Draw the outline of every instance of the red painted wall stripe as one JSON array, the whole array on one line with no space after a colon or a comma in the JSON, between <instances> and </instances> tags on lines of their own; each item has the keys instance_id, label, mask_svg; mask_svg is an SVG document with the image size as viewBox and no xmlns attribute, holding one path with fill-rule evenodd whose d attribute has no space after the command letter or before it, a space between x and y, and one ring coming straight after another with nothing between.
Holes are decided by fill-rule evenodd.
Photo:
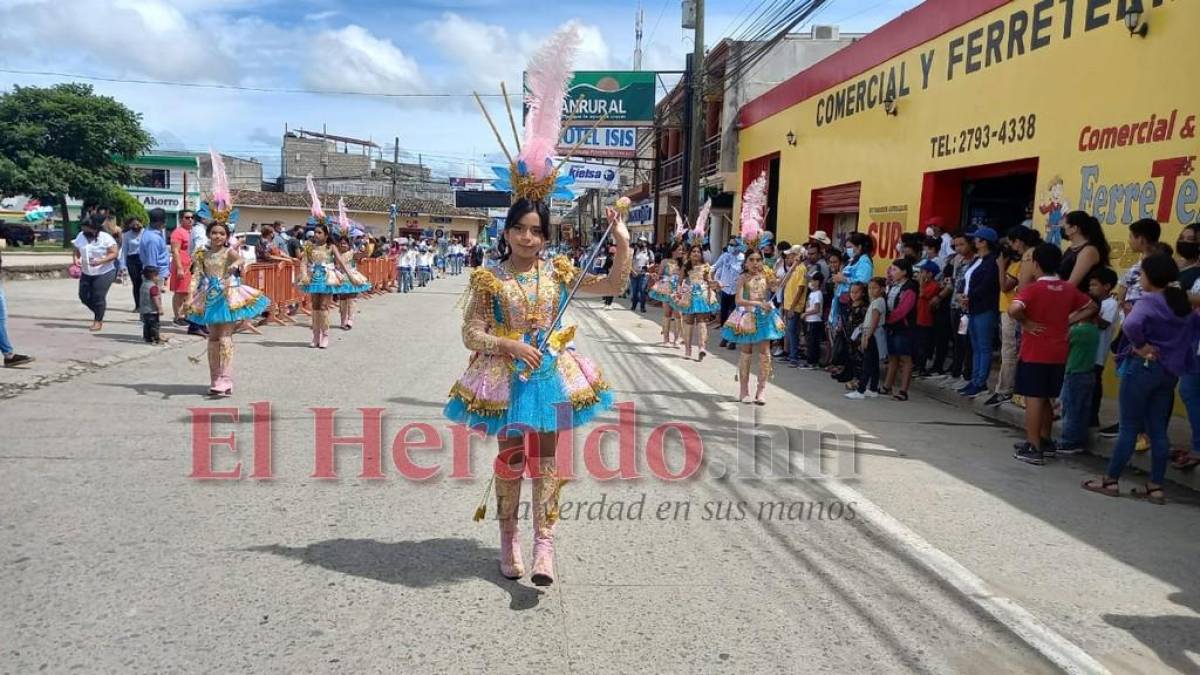
<instances>
[{"instance_id":1,"label":"red painted wall stripe","mask_svg":"<svg viewBox=\"0 0 1200 675\"><path fill-rule=\"evenodd\" d=\"M739 126L744 129L834 86L847 81L913 48L952 30L1011 1L1007 0L928 0L859 40L799 73L744 106L739 113Z\"/></svg>"}]
</instances>

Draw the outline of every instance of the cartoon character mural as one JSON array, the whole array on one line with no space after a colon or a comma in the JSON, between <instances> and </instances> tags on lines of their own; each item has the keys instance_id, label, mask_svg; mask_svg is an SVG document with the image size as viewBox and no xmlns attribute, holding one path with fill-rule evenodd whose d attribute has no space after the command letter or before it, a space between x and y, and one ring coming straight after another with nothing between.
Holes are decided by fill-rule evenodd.
<instances>
[{"instance_id":1,"label":"cartoon character mural","mask_svg":"<svg viewBox=\"0 0 1200 675\"><path fill-rule=\"evenodd\" d=\"M1039 206L1039 212L1047 217L1046 232L1046 242L1061 247L1062 237L1062 218L1071 209L1063 195L1064 189L1063 179L1057 174L1050 181L1047 187L1048 193Z\"/></svg>"}]
</instances>

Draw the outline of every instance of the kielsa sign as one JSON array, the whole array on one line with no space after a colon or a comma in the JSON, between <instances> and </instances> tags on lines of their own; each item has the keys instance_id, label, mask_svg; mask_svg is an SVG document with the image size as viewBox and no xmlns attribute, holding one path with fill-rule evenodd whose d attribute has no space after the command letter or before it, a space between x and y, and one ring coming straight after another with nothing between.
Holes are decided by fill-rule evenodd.
<instances>
[{"instance_id":1,"label":"kielsa sign","mask_svg":"<svg viewBox=\"0 0 1200 675\"><path fill-rule=\"evenodd\" d=\"M579 124L590 125L597 123L609 126L651 126L654 119L654 100L656 73L652 71L576 71L568 87L563 115L564 122L571 125Z\"/></svg>"},{"instance_id":2,"label":"kielsa sign","mask_svg":"<svg viewBox=\"0 0 1200 675\"><path fill-rule=\"evenodd\" d=\"M564 129L561 143L556 150L559 154L565 156L626 159L631 159L637 157L637 127L569 127Z\"/></svg>"},{"instance_id":3,"label":"kielsa sign","mask_svg":"<svg viewBox=\"0 0 1200 675\"><path fill-rule=\"evenodd\" d=\"M571 187L577 190L591 189L612 190L617 189L618 175L616 167L578 162L568 162L562 167L561 174L573 177L574 181Z\"/></svg>"}]
</instances>

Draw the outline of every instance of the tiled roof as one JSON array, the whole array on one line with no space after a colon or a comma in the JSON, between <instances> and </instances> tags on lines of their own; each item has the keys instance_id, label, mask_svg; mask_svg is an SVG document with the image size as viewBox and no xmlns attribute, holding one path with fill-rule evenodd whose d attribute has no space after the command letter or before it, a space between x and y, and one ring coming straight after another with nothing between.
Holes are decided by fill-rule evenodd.
<instances>
[{"instance_id":1,"label":"tiled roof","mask_svg":"<svg viewBox=\"0 0 1200 675\"><path fill-rule=\"evenodd\" d=\"M234 190L232 196L235 205L250 206L309 208L307 193L270 192L239 190ZM483 218L484 214L476 210L460 209L440 201L411 198L398 200L397 206L400 213L417 213L425 215L453 216ZM347 210L363 212L388 213L391 201L388 197L373 196L328 194L319 196L327 213L331 208L335 210L339 197L344 198Z\"/></svg>"}]
</instances>

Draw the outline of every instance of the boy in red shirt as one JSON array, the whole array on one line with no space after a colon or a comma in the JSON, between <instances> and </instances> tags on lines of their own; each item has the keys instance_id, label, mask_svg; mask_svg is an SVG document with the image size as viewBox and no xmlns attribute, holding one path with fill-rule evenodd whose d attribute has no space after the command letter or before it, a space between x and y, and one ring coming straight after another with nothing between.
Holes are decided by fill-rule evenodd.
<instances>
[{"instance_id":1,"label":"boy in red shirt","mask_svg":"<svg viewBox=\"0 0 1200 675\"><path fill-rule=\"evenodd\" d=\"M934 309L931 302L940 294L940 285L936 280L940 270L938 264L931 260L925 260L917 266L918 295L916 328L917 332L916 349L914 361L918 377L928 377L927 361L934 354Z\"/></svg>"},{"instance_id":2,"label":"boy in red shirt","mask_svg":"<svg viewBox=\"0 0 1200 675\"><path fill-rule=\"evenodd\" d=\"M1051 401L1061 392L1069 349L1068 336L1070 323L1092 318L1097 312L1097 307L1091 298L1076 287L1054 275L1061 263L1062 253L1058 246L1043 243L1033 251L1032 262L1038 280L1021 289L1011 303L1007 313L1022 326L1021 343L1015 383L1015 393L1026 397L1025 418L1026 441L1016 445L1015 459L1034 465L1043 465L1046 458L1056 457L1056 450L1050 438L1053 419Z\"/></svg>"}]
</instances>

